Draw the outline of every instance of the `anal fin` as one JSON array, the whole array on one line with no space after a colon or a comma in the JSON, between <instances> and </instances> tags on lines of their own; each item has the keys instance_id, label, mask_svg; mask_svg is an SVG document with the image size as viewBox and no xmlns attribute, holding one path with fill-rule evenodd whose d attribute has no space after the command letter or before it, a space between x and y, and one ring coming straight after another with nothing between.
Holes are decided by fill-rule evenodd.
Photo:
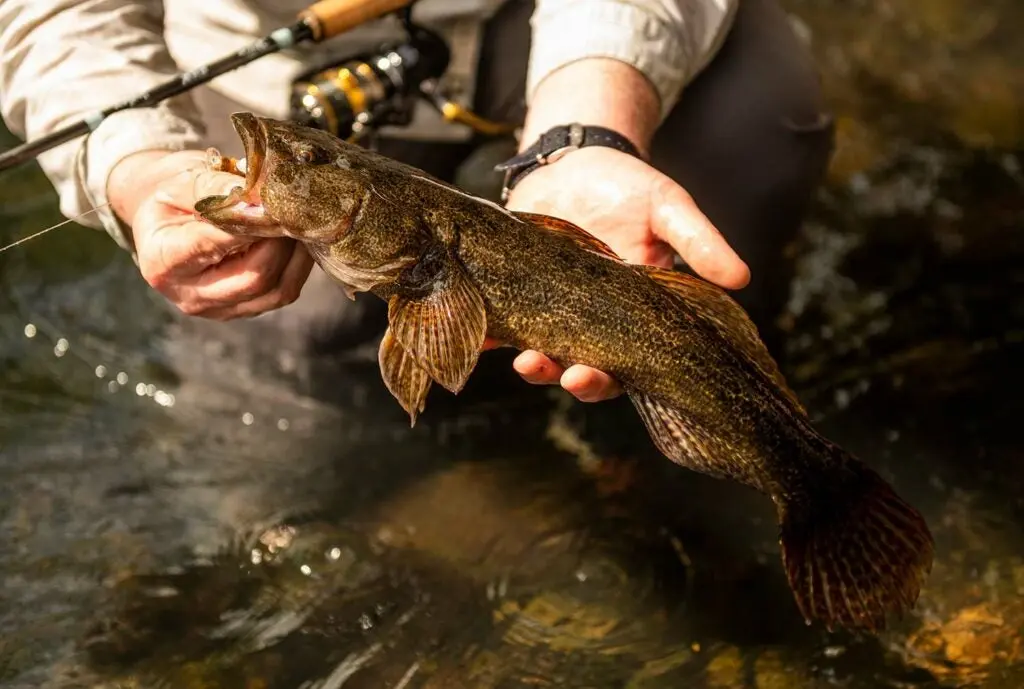
<instances>
[{"instance_id":1,"label":"anal fin","mask_svg":"<svg viewBox=\"0 0 1024 689\"><path fill-rule=\"evenodd\" d=\"M668 406L640 391L629 389L628 395L644 424L653 443L662 454L675 463L695 471L717 478L727 477L721 461L716 461L716 445L722 443L707 434L682 411Z\"/></svg>"},{"instance_id":2,"label":"anal fin","mask_svg":"<svg viewBox=\"0 0 1024 689\"><path fill-rule=\"evenodd\" d=\"M426 408L427 398L431 384L430 375L422 369L415 359L408 354L392 333L390 326L384 333L377 355L384 384L402 407L409 415L409 426L415 426L417 416Z\"/></svg>"}]
</instances>

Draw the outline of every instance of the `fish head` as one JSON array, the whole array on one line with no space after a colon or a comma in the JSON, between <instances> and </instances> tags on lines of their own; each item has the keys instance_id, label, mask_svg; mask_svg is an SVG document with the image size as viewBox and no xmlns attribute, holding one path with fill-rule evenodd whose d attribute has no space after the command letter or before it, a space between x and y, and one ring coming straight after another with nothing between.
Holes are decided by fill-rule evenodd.
<instances>
[{"instance_id":1,"label":"fish head","mask_svg":"<svg viewBox=\"0 0 1024 689\"><path fill-rule=\"evenodd\" d=\"M245 148L246 162L245 185L234 188L229 194L204 197L195 204L195 212L198 217L231 234L260 237L288 237L310 244L329 244L341 240L350 229L370 188L366 170L358 164L357 147L320 130L290 122L261 117L244 112L231 115L231 121Z\"/></svg>"}]
</instances>

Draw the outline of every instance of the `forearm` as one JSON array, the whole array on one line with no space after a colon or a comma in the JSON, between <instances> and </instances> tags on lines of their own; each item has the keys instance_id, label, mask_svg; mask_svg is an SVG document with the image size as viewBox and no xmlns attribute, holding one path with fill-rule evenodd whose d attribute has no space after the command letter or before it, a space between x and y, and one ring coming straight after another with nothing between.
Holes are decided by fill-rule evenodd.
<instances>
[{"instance_id":1,"label":"forearm","mask_svg":"<svg viewBox=\"0 0 1024 689\"><path fill-rule=\"evenodd\" d=\"M609 58L595 57L573 62L553 72L540 82L533 94L524 125L520 145L521 150L527 148L544 132L552 127L573 122L606 127L626 136L647 157L652 139L660 120L658 95L650 81L637 69L621 61Z\"/></svg>"},{"instance_id":2,"label":"forearm","mask_svg":"<svg viewBox=\"0 0 1024 689\"><path fill-rule=\"evenodd\" d=\"M114 103L154 87L177 70L165 46L162 33L163 3L159 0L5 0L0 3L0 89L4 121L15 134L32 140ZM123 158L146 149L178 149L198 143L198 114L188 98L178 98L159 107L127 111L113 115L84 139L77 139L41 155L38 161L59 193L62 213L73 218L106 202L106 183L111 169ZM128 248L114 214L104 208L98 215L81 217L81 224L106 228L122 245Z\"/></svg>"},{"instance_id":3,"label":"forearm","mask_svg":"<svg viewBox=\"0 0 1024 689\"><path fill-rule=\"evenodd\" d=\"M549 127L573 121L603 125L618 130L646 152L655 130L677 101L683 89L715 55L728 32L739 0L537 0L532 20L532 42L527 87L528 116L523 135L524 148Z\"/></svg>"}]
</instances>

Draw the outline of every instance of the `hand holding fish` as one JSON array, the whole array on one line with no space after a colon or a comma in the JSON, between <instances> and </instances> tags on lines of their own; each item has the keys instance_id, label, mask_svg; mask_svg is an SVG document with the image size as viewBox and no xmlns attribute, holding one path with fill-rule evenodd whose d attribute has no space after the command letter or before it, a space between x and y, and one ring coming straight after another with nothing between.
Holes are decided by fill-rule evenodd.
<instances>
[{"instance_id":1,"label":"hand holding fish","mask_svg":"<svg viewBox=\"0 0 1024 689\"><path fill-rule=\"evenodd\" d=\"M740 289L750 281L749 269L708 219L703 215L687 192L672 180L641 160L611 148L589 147L567 154L555 164L538 168L522 180L511 193L507 206L511 209L545 214L569 220L601 239L626 261L671 268L677 253L701 276L725 288ZM527 381L536 384L559 384L583 402L594 402L612 398L622 393L620 385L611 376L590 367L577 364L565 370L538 351L524 351L515 361L515 369Z\"/></svg>"},{"instance_id":2,"label":"hand holding fish","mask_svg":"<svg viewBox=\"0 0 1024 689\"><path fill-rule=\"evenodd\" d=\"M932 563L934 543L925 518L868 465L821 434L771 356L745 311L720 287L682 272L624 261L606 242L563 218L509 209L469 194L414 167L299 124L237 113L231 119L246 149L246 185L198 200L194 214L230 234L243 237L296 238L351 298L368 291L388 304L388 325L377 351L383 383L415 423L434 384L458 395L476 367L485 338L545 354L566 368L582 363L613 376L624 389L661 455L680 465L713 477L732 479L770 496L776 507L782 563L801 615L829 627L882 629L889 614L901 614L914 605ZM642 231L657 237L663 187L651 173ZM716 280L742 284L745 272L737 257L729 270L719 269ZM684 250L704 242L725 251L725 241L700 233ZM607 175L621 174L626 160L619 160ZM696 269L715 275L711 260Z\"/></svg>"},{"instance_id":3,"label":"hand holding fish","mask_svg":"<svg viewBox=\"0 0 1024 689\"><path fill-rule=\"evenodd\" d=\"M298 242L285 238L263 239L231 235L194 217L192 209L198 199L211 194L225 193L240 183L237 175L209 170L206 151L147 151L125 158L112 172L107 193L115 211L131 228L141 274L147 282L186 314L221 320L252 316L296 301L314 261Z\"/></svg>"}]
</instances>

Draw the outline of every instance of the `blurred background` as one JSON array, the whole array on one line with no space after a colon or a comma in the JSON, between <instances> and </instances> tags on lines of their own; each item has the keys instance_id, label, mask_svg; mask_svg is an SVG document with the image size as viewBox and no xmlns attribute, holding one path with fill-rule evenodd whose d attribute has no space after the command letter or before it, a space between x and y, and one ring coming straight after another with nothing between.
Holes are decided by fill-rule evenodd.
<instances>
[{"instance_id":1,"label":"blurred background","mask_svg":"<svg viewBox=\"0 0 1024 689\"><path fill-rule=\"evenodd\" d=\"M194 347L125 255L104 234L70 225L0 255L0 687L466 687L793 688L1020 687L1024 682L1024 445L1019 424L1024 413L1024 158L1024 6L1017 0L785 0L818 59L838 121L838 144L827 181L794 251L799 267L783 323L788 335L782 366L822 430L876 467L928 518L937 541L936 564L915 612L875 638L804 627L781 573L771 503L745 489L675 469L655 453L633 412L619 404L583 405L513 380L505 361L479 374L458 400L436 393L414 430L382 385L375 365L337 363L345 384L320 395L284 382L272 370L321 379L294 362L241 361L229 348ZM35 166L4 172L0 192L0 246L61 220L51 187Z\"/></svg>"}]
</instances>

